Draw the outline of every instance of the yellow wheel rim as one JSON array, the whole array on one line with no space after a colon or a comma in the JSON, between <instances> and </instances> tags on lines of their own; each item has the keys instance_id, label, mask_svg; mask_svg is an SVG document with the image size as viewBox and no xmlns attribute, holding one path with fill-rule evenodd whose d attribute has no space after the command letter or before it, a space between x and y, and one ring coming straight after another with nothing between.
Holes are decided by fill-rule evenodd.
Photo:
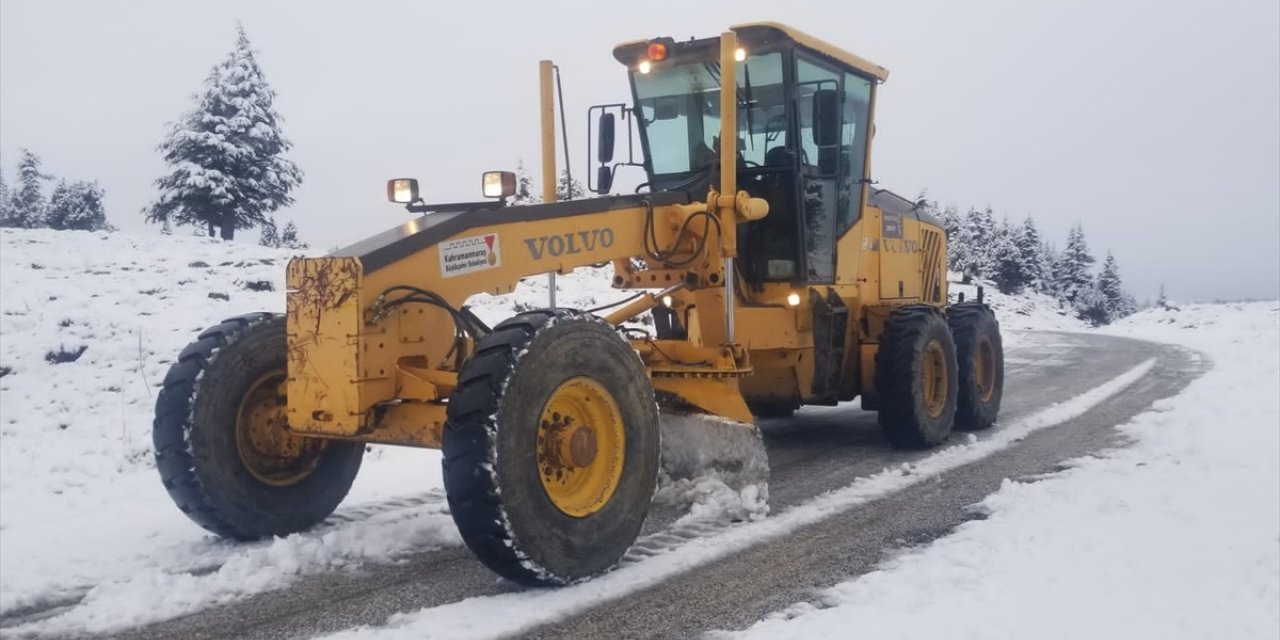
<instances>
[{"instance_id":1,"label":"yellow wheel rim","mask_svg":"<svg viewBox=\"0 0 1280 640\"><path fill-rule=\"evenodd\" d=\"M995 391L995 361L994 348L989 340L982 340L978 343L975 355L974 369L975 375L975 383L978 388L978 395L981 401L985 403L991 400Z\"/></svg>"},{"instance_id":2,"label":"yellow wheel rim","mask_svg":"<svg viewBox=\"0 0 1280 640\"><path fill-rule=\"evenodd\" d=\"M945 352L937 339L929 342L926 348L921 368L921 386L925 408L930 417L937 418L943 413L946 405L948 385L948 373L946 365Z\"/></svg>"},{"instance_id":3,"label":"yellow wheel rim","mask_svg":"<svg viewBox=\"0 0 1280 640\"><path fill-rule=\"evenodd\" d=\"M323 439L300 437L287 429L287 401L284 391L285 372L280 371L266 374L253 383L245 394L237 411L235 433L237 450L244 467L258 480L273 486L292 486L308 476L315 468L327 444Z\"/></svg>"},{"instance_id":4,"label":"yellow wheel rim","mask_svg":"<svg viewBox=\"0 0 1280 640\"><path fill-rule=\"evenodd\" d=\"M585 517L600 511L609 503L619 484L624 464L625 436L621 414L612 396L601 384L587 377L575 377L564 382L553 391L545 405L539 420L536 455L540 480L548 498L561 512L573 517Z\"/></svg>"}]
</instances>

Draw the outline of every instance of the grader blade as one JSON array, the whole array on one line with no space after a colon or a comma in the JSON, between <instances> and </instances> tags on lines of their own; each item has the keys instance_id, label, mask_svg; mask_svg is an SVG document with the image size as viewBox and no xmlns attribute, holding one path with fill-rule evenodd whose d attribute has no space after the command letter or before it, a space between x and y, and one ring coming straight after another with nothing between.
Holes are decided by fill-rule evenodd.
<instances>
[{"instance_id":1,"label":"grader blade","mask_svg":"<svg viewBox=\"0 0 1280 640\"><path fill-rule=\"evenodd\" d=\"M767 503L769 474L768 456L761 433L756 425L744 423L706 414L663 412L660 419L661 451L661 472L664 481L675 483L712 479L722 482L735 492L745 493L747 498L762 505Z\"/></svg>"}]
</instances>

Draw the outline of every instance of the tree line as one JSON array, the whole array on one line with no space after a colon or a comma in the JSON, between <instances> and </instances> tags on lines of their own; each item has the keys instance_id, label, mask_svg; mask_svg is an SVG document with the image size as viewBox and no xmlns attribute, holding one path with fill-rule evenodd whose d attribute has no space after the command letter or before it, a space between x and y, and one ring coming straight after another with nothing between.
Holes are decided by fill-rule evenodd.
<instances>
[{"instance_id":1,"label":"tree line","mask_svg":"<svg viewBox=\"0 0 1280 640\"><path fill-rule=\"evenodd\" d=\"M992 208L969 208L963 215L954 205L940 206L937 201L928 201L922 193L918 203L922 209L940 219L948 235L948 267L967 280L974 278L992 281L1002 293L1013 294L1031 290L1049 295L1080 318L1096 326L1113 322L1136 311L1138 307L1132 295L1124 289L1115 257L1109 250L1096 274L1093 269L1097 261L1087 243L1082 225L1076 224L1069 231L1065 245L1061 251L1042 237L1033 218L1028 216L1019 224L1013 224L1006 218L997 223Z\"/></svg>"},{"instance_id":2,"label":"tree line","mask_svg":"<svg viewBox=\"0 0 1280 640\"><path fill-rule=\"evenodd\" d=\"M16 179L11 189L0 171L0 227L37 229L100 231L113 231L113 227L107 222L103 204L104 190L94 181L58 179L50 192L46 195L47 186L55 177L43 171L41 158L29 149L19 149Z\"/></svg>"}]
</instances>

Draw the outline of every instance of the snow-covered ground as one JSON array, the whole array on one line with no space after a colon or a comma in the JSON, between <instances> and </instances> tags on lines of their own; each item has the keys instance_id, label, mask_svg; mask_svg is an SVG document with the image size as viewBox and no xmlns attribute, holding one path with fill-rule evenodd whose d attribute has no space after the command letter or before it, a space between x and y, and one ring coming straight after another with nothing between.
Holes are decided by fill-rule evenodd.
<instances>
[{"instance_id":1,"label":"snow-covered ground","mask_svg":"<svg viewBox=\"0 0 1280 640\"><path fill-rule=\"evenodd\" d=\"M172 504L155 474L149 432L156 390L174 356L201 330L229 316L256 310L283 309L283 271L289 252L187 236L162 238L100 233L4 230L0 232L0 482L0 613L9 614L56 604L78 604L32 626L46 632L105 631L167 618L286 585L300 575L371 562L392 562L412 551L462 544L443 506L438 452L372 446L349 497L327 525L289 538L246 545L219 541L188 521ZM986 294L1006 329L1082 330L1081 323L1058 312L1050 300L1034 296L1003 296L988 286ZM822 505L734 534L741 545L823 514L922 476L922 469L893 470ZM560 278L559 304L586 308L618 300L627 294L610 289L608 275L581 270ZM534 277L509 296L473 298L474 309L492 324L520 309L546 306L546 278ZM702 485L691 492L711 516L743 496L723 496ZM983 443L962 443L934 462L949 465L990 453ZM659 563L617 579L618 589L631 588L671 568ZM1065 418L1044 416L1023 426L1033 429ZM972 285L953 285L952 294L977 295Z\"/></svg>"},{"instance_id":2,"label":"snow-covered ground","mask_svg":"<svg viewBox=\"0 0 1280 640\"><path fill-rule=\"evenodd\" d=\"M1104 456L1076 460L1067 471L1033 482L1008 482L980 505L989 517L963 525L956 532L926 547L899 555L876 571L823 592L730 638L847 638L852 628L863 638L1188 638L1274 639L1280 636L1280 302L1220 305L1187 305L1177 310L1155 309L1142 312L1105 329L1107 333L1184 345L1210 357L1212 369L1177 396L1165 400L1120 428L1134 443Z\"/></svg>"},{"instance_id":3,"label":"snow-covered ground","mask_svg":"<svg viewBox=\"0 0 1280 640\"><path fill-rule=\"evenodd\" d=\"M201 330L231 316L255 310L283 311L283 273L290 252L188 236L161 238L121 234L0 230L0 487L0 612L9 613L85 597L82 604L43 624L43 630L106 630L173 616L284 585L298 575L364 562L388 562L410 551L462 543L444 508L438 451L373 446L352 489L332 525L281 540L245 545L220 542L192 523L171 503L155 473L150 434L155 394L173 358ZM626 296L608 287L609 276L584 270L559 278L559 304L591 308ZM519 309L547 305L546 277L536 277L506 297L477 296L474 309L487 322L496 323Z\"/></svg>"}]
</instances>

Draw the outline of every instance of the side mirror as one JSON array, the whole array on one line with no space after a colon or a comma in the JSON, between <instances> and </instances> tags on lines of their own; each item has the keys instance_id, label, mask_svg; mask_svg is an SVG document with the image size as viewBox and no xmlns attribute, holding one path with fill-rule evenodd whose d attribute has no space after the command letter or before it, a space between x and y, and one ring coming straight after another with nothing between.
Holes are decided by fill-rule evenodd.
<instances>
[{"instance_id":1,"label":"side mirror","mask_svg":"<svg viewBox=\"0 0 1280 640\"><path fill-rule=\"evenodd\" d=\"M833 147L839 145L840 123L840 108L838 92L833 89L817 90L813 97L812 106L813 110L812 119L813 124L812 131L814 142L818 147Z\"/></svg>"},{"instance_id":2,"label":"side mirror","mask_svg":"<svg viewBox=\"0 0 1280 640\"><path fill-rule=\"evenodd\" d=\"M390 202L402 204L407 204L415 202L419 199L419 189L417 180L410 178L396 179L388 180L387 185L387 198Z\"/></svg>"},{"instance_id":3,"label":"side mirror","mask_svg":"<svg viewBox=\"0 0 1280 640\"><path fill-rule=\"evenodd\" d=\"M603 165L597 168L596 193L602 195L610 193L613 180L613 172L608 165Z\"/></svg>"},{"instance_id":4,"label":"side mirror","mask_svg":"<svg viewBox=\"0 0 1280 640\"><path fill-rule=\"evenodd\" d=\"M616 118L613 113L605 112L600 115L598 123L598 132L599 136L597 148L597 161L603 164L611 162L613 160L615 148L615 122Z\"/></svg>"},{"instance_id":5,"label":"side mirror","mask_svg":"<svg viewBox=\"0 0 1280 640\"><path fill-rule=\"evenodd\" d=\"M483 173L482 180L482 192L484 197L489 198L506 198L515 194L516 190L516 176L513 172L497 171L491 171Z\"/></svg>"}]
</instances>

